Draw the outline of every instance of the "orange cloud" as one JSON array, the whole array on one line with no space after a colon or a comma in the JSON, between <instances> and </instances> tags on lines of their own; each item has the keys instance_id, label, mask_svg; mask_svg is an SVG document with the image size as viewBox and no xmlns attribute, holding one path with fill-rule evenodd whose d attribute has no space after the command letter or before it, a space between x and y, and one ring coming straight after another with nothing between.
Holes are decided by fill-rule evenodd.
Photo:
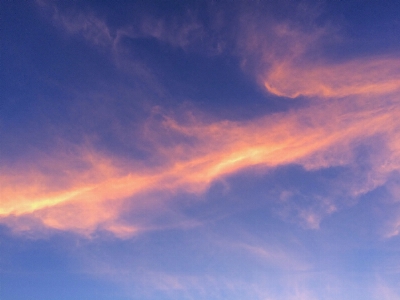
<instances>
[{"instance_id":1,"label":"orange cloud","mask_svg":"<svg viewBox=\"0 0 400 300\"><path fill-rule=\"evenodd\" d=\"M339 29L327 24L321 25L311 19L309 24L305 27L295 22L266 20L262 17L256 18L252 15L248 16L244 15L239 23L240 32L238 40L238 52L242 60L242 67L253 74L262 86L275 95L293 98L300 96L335 97L344 97L352 95L376 96L395 92L400 89L400 58L387 56L365 57L340 61L326 61L325 56L325 49L334 43L337 44L343 42L343 38L338 35Z\"/></svg>"},{"instance_id":2,"label":"orange cloud","mask_svg":"<svg viewBox=\"0 0 400 300\"><path fill-rule=\"evenodd\" d=\"M400 109L395 105L377 105L374 99L359 101L354 99L350 104L344 99L284 113L279 113L251 121L243 122L224 121L208 123L193 119L185 125L167 117L151 131L147 132L147 138L155 143L153 156L158 158L159 164L150 166L138 161L122 161L94 151L82 150L73 154L42 158L33 163L28 163L23 167L4 168L1 172L2 190L2 200L0 204L0 215L5 224L9 218L31 217L39 221L46 227L89 234L99 229L110 231L122 237L139 232L144 224L127 224L119 220L126 209L157 211L157 201L148 201L149 195L156 192L175 193L181 191L200 193L206 190L213 180L252 166L273 167L284 164L299 163L308 168L317 168L349 163L352 144L364 138L379 135L387 138L387 162L374 167L377 174L366 189L370 189L384 181L385 174L399 167L399 141L396 134L400 128ZM13 229L19 229L14 221ZM168 142L162 142L167 137Z\"/></svg>"},{"instance_id":3,"label":"orange cloud","mask_svg":"<svg viewBox=\"0 0 400 300\"><path fill-rule=\"evenodd\" d=\"M261 76L261 80L268 91L276 95L294 98L300 95L309 96L336 97L343 97L351 95L380 95L394 92L400 90L400 60L396 59L361 59L354 61L346 62L336 65L313 65L312 63L307 65L297 65L292 62L285 62L276 64L269 70L267 74Z\"/></svg>"},{"instance_id":4,"label":"orange cloud","mask_svg":"<svg viewBox=\"0 0 400 300\"><path fill-rule=\"evenodd\" d=\"M255 56L258 63L255 72L261 82L270 92L280 96L295 97L300 95L332 98L329 103L315 103L309 107L272 115L246 122L221 121L212 123L193 118L186 123L178 122L170 117L164 116L161 122L151 120L144 126L146 143L153 145L151 152L153 165L138 161L127 161L83 147L75 152L40 157L34 162L26 162L0 170L1 189L0 220L16 230L32 230L35 223L25 221L27 217L39 221L43 226L60 230L69 230L88 235L97 230L107 230L122 238L142 230L145 225L123 222L121 216L127 209L146 210L150 211L159 209L157 201L149 201L150 194L164 192L171 194L182 191L194 193L204 192L212 181L251 166L273 167L285 164L298 163L309 169L351 163L351 147L362 139L376 135L382 136L386 144L386 160L373 164L373 174L364 185L354 188L354 195L363 193L384 182L386 174L400 167L400 140L396 134L400 129L400 112L397 98L392 96L400 89L400 60L391 58L367 58L331 65L320 62L310 62L304 58L307 51L318 43L327 33L327 29L319 28L307 33L285 24L255 24L253 15L248 18L242 15L239 51L244 53L243 57ZM93 15L64 15L54 6L50 3L53 18L72 34L81 34L88 40L97 45L116 47L121 35L136 37L136 32L120 29L115 39L105 23ZM142 33L184 47L190 42L189 36L194 32L201 34L200 26L193 19L178 36L169 36L166 24L154 22L143 24ZM310 215L309 223L316 223L317 217Z\"/></svg>"}]
</instances>

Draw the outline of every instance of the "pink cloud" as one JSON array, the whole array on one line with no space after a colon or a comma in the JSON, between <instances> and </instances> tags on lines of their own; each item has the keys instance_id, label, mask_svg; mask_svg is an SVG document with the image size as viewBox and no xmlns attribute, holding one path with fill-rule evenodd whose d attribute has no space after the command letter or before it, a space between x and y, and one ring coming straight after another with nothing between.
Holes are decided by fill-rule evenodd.
<instances>
[{"instance_id":1,"label":"pink cloud","mask_svg":"<svg viewBox=\"0 0 400 300\"><path fill-rule=\"evenodd\" d=\"M400 88L400 62L398 59L372 58L366 58L342 63L335 65L326 65L301 64L297 65L291 62L278 63L272 66L270 70L264 75L260 75L266 89L270 92L274 94L293 98L301 95L308 96L333 97L343 97L351 95L379 95L397 92Z\"/></svg>"},{"instance_id":2,"label":"pink cloud","mask_svg":"<svg viewBox=\"0 0 400 300\"><path fill-rule=\"evenodd\" d=\"M388 163L372 165L368 182L364 182L354 190L354 195L364 193L384 183L388 173L399 168L399 143L396 137L400 126L400 110L395 106L382 106L375 103L374 99L360 101L359 105L342 100L272 115L245 122L221 121L210 123L193 118L185 123L181 123L165 115L161 121L149 121L144 138L153 145L153 157L157 163L151 166L139 161L122 161L107 154L81 148L73 154L66 154L43 157L33 163L1 170L3 200L0 206L0 213L3 218L10 216L31 216L40 220L45 226L56 229L90 233L100 228L123 234L139 232L138 224L129 229L117 222L128 200L131 205L157 211L157 201L147 203L146 199L150 194L162 192L170 195L182 192L203 193L214 180L250 167L268 168L293 163L301 164L306 168L313 169L351 163L351 148L361 140L377 135L382 137L386 144L385 156ZM319 217L311 214L306 217L312 227L316 227Z\"/></svg>"},{"instance_id":3,"label":"pink cloud","mask_svg":"<svg viewBox=\"0 0 400 300\"><path fill-rule=\"evenodd\" d=\"M294 97L304 95L318 98L308 107L270 115L249 121L238 122L222 120L213 122L190 116L183 123L166 114L161 114L161 122L153 119L142 125L143 133L139 141L150 145L152 165L139 161L127 161L88 147L81 147L74 153L65 153L57 148L52 155L1 170L3 200L0 205L0 217L14 229L30 229L29 221L19 228L15 220L31 217L46 227L89 234L99 229L107 230L123 237L142 231L143 224L126 224L120 220L125 209L157 211L165 199L180 192L202 194L213 181L250 167L265 169L296 163L309 170L352 163L354 146L366 139L379 136L384 144L380 158L374 157L366 180L349 183L349 193L355 197L385 183L389 173L400 168L400 142L398 137L400 114L396 93L400 87L400 64L397 58L370 57L333 64L322 61L310 61L306 55L310 49L318 46L322 38L333 33L326 27L312 27L308 32L289 23L270 21L257 23L244 14L240 20L237 51L243 60L243 67L247 69L248 61L255 60L252 72L267 90L279 96ZM113 35L107 24L93 14L61 14L55 5L45 4L53 8L53 18L72 34L80 34L95 45L117 47L122 36L135 37L139 34L156 38L176 46L187 47L192 35L201 34L201 27L193 17L182 25L151 20L143 23L140 29L121 29ZM309 211L301 211L308 227L317 228L322 216ZM335 212L329 200L324 215ZM149 201L158 192L160 199Z\"/></svg>"}]
</instances>

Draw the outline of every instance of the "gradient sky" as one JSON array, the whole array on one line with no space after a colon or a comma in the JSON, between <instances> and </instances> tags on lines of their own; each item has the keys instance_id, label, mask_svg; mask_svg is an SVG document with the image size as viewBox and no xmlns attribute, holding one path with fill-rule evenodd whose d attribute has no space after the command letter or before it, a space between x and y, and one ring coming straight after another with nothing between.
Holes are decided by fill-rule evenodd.
<instances>
[{"instance_id":1,"label":"gradient sky","mask_svg":"<svg viewBox=\"0 0 400 300\"><path fill-rule=\"evenodd\" d=\"M217 0L171 1L94 1L18 0L1 2L0 111L0 300L7 300L297 300L400 300L400 4L396 1L263 1Z\"/></svg>"}]
</instances>

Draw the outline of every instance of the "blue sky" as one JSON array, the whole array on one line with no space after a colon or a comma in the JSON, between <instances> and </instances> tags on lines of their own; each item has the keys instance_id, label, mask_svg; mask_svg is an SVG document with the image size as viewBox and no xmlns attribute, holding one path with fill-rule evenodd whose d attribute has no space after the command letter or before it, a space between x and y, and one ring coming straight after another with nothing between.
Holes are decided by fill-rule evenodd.
<instances>
[{"instance_id":1,"label":"blue sky","mask_svg":"<svg viewBox=\"0 0 400 300\"><path fill-rule=\"evenodd\" d=\"M209 1L36 1L3 1L0 8L1 34L0 180L1 184L0 221L0 300L36 299L157 300L181 299L238 300L400 299L400 137L400 57L400 6L392 1Z\"/></svg>"}]
</instances>

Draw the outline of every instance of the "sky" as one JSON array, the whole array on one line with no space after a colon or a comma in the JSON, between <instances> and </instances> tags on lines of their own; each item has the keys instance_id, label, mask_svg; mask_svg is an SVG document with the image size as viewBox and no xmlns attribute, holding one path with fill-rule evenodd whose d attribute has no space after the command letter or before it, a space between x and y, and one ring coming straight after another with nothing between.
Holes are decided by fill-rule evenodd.
<instances>
[{"instance_id":1,"label":"sky","mask_svg":"<svg viewBox=\"0 0 400 300\"><path fill-rule=\"evenodd\" d=\"M109 1L5 0L0 2L0 193L0 300L7 300L173 300L337 300L400 300L400 6L397 1L249 0L163 0Z\"/></svg>"}]
</instances>

